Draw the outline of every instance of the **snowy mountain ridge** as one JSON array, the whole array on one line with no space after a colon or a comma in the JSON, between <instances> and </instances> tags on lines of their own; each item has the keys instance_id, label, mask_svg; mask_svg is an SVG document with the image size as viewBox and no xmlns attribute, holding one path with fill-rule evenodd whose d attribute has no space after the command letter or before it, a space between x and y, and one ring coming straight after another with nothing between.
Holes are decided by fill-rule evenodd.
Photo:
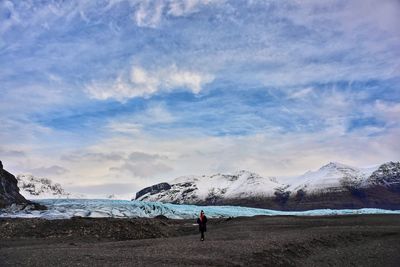
<instances>
[{"instance_id":1,"label":"snowy mountain ridge","mask_svg":"<svg viewBox=\"0 0 400 267\"><path fill-rule=\"evenodd\" d=\"M373 168L359 168L336 162L331 162L314 171L309 171L302 175L288 178L282 177L263 177L255 173L246 171L242 171L232 174L222 174L195 176L179 177L168 183L164 183L145 188L136 193L135 200L156 201L167 203L190 204L208 204L223 203L234 204L238 200L265 198L273 198L278 200L278 202L285 202L291 197L296 197L301 200L306 195L310 195L333 194L358 190L363 190L375 185L390 187L396 185L400 187L400 162L389 162Z\"/></svg>"},{"instance_id":2,"label":"snowy mountain ridge","mask_svg":"<svg viewBox=\"0 0 400 267\"><path fill-rule=\"evenodd\" d=\"M259 197L272 196L277 188L285 186L275 180L277 179L270 177L266 178L262 177L255 173L242 170L234 174L216 174L208 176L206 175L199 176L179 177L173 180L171 184L167 183L163 183L152 186L153 190L146 188L138 192L136 196L137 200L155 201L177 203L194 203L200 200L208 201L212 202L221 198L230 198Z\"/></svg>"},{"instance_id":3,"label":"snowy mountain ridge","mask_svg":"<svg viewBox=\"0 0 400 267\"><path fill-rule=\"evenodd\" d=\"M19 174L16 178L18 182L18 187L20 188L20 192L25 198L30 199L42 199L47 198L51 199L56 198L81 198L84 196L72 194L65 191L63 187L59 183L55 183L51 180L47 178L40 178L36 177L31 174Z\"/></svg>"},{"instance_id":4,"label":"snowy mountain ridge","mask_svg":"<svg viewBox=\"0 0 400 267\"><path fill-rule=\"evenodd\" d=\"M347 165L335 162L330 162L319 169L315 171L309 171L302 175L298 176L297 181L289 184L287 190L290 191L295 191L302 190L311 193L318 193L326 191L330 191L335 190L340 191L347 186L365 186L367 177L371 174L371 169L363 169L357 168Z\"/></svg>"}]
</instances>

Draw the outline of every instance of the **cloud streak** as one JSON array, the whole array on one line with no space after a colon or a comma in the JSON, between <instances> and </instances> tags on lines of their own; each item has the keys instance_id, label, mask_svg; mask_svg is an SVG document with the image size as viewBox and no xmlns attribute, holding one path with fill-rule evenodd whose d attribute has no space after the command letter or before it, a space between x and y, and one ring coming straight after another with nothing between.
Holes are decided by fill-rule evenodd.
<instances>
[{"instance_id":1,"label":"cloud streak","mask_svg":"<svg viewBox=\"0 0 400 267\"><path fill-rule=\"evenodd\" d=\"M224 2L220 0L166 0L161 0L153 1L145 0L143 1L138 1L137 7L134 13L133 17L136 24L140 27L146 27L155 28L159 27L163 19L166 19L167 16L178 17L189 15L193 13L197 12L203 7L208 5L217 4Z\"/></svg>"},{"instance_id":2,"label":"cloud streak","mask_svg":"<svg viewBox=\"0 0 400 267\"><path fill-rule=\"evenodd\" d=\"M129 77L123 77L127 75L122 74L114 81L110 83L94 82L86 86L86 91L90 97L100 100L114 99L118 101L123 102L131 98L140 97L149 97L154 94L164 91L169 92L176 90L183 89L188 90L197 95L202 89L204 85L210 83L214 79L212 75L183 69L178 69L175 64L168 67L151 71L146 70L139 66L132 66Z\"/></svg>"}]
</instances>

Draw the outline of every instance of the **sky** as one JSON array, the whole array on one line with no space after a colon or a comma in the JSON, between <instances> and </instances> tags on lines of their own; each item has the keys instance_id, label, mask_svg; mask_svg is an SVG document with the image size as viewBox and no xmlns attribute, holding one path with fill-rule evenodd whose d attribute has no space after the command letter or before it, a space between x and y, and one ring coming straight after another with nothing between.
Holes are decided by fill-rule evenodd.
<instances>
[{"instance_id":1,"label":"sky","mask_svg":"<svg viewBox=\"0 0 400 267\"><path fill-rule=\"evenodd\" d=\"M49 178L64 185L69 191L101 196L107 194L130 196L143 187L180 176L195 174L231 173L244 169L266 176L281 176L301 174L333 161L360 167L400 160L400 27L400 2L396 0L327 0L285 1L163 0L146 1L126 0L16 1L0 0L0 157L6 169L15 174L26 173Z\"/></svg>"}]
</instances>

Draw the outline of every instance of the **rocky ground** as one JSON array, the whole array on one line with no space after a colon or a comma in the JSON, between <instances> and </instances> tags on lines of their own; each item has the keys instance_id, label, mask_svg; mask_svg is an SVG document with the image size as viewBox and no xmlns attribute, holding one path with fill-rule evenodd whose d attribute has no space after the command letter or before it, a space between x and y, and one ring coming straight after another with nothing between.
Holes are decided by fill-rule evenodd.
<instances>
[{"instance_id":1,"label":"rocky ground","mask_svg":"<svg viewBox=\"0 0 400 267\"><path fill-rule=\"evenodd\" d=\"M200 242L197 227L192 220L169 220L165 218L149 219L100 219L74 218L70 220L14 219L0 219L0 266L158 266L162 265L177 266L181 265L200 266L397 266L400 261L400 215L364 215L362 216L315 217L259 217L210 220L205 242Z\"/></svg>"}]
</instances>

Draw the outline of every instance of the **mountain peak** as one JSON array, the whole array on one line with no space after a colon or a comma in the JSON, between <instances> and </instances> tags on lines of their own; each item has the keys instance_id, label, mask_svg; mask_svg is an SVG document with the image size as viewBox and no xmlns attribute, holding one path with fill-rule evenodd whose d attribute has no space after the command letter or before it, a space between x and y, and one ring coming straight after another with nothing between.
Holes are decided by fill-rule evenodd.
<instances>
[{"instance_id":1,"label":"mountain peak","mask_svg":"<svg viewBox=\"0 0 400 267\"><path fill-rule=\"evenodd\" d=\"M383 164L377 169L377 170L373 172L369 178L369 181L374 184L382 185L387 186L393 186L399 189L400 191L400 162L388 162Z\"/></svg>"},{"instance_id":2,"label":"mountain peak","mask_svg":"<svg viewBox=\"0 0 400 267\"><path fill-rule=\"evenodd\" d=\"M352 168L348 165L347 165L337 162L329 162L328 164L324 165L319 169L321 170L325 169L329 169L346 168Z\"/></svg>"},{"instance_id":3,"label":"mountain peak","mask_svg":"<svg viewBox=\"0 0 400 267\"><path fill-rule=\"evenodd\" d=\"M253 172L246 170L240 170L236 172L235 175L240 176L255 177L261 177L260 175L254 172Z\"/></svg>"},{"instance_id":4,"label":"mountain peak","mask_svg":"<svg viewBox=\"0 0 400 267\"><path fill-rule=\"evenodd\" d=\"M66 192L59 183L54 183L50 179L44 178L40 178L36 177L31 174L19 174L16 178L18 182L18 186L21 190L21 194L30 199L40 198L69 197L70 194Z\"/></svg>"}]
</instances>

